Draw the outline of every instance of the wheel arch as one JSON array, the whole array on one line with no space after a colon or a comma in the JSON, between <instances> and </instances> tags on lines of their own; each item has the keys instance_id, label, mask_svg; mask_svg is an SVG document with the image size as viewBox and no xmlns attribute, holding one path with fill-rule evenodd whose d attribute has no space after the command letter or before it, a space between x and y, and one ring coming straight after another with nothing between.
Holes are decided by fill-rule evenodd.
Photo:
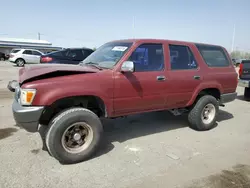
<instances>
[{"instance_id":1,"label":"wheel arch","mask_svg":"<svg viewBox=\"0 0 250 188\"><path fill-rule=\"evenodd\" d=\"M27 62L21 57L17 57L19 58L16 58L15 62L16 64L17 60L21 59L22 60L23 60L25 64Z\"/></svg>"},{"instance_id":2,"label":"wheel arch","mask_svg":"<svg viewBox=\"0 0 250 188\"><path fill-rule=\"evenodd\" d=\"M91 95L86 95L82 96L73 96L61 98L55 101L50 105L46 106L42 115L39 122L42 124L47 125L51 119L53 117L61 111L71 107L82 107L88 109L92 111L99 117L107 117L108 115L105 103L104 102L100 97Z\"/></svg>"},{"instance_id":3,"label":"wheel arch","mask_svg":"<svg viewBox=\"0 0 250 188\"><path fill-rule=\"evenodd\" d=\"M195 92L193 93L192 97L188 103L187 106L190 106L194 104L201 96L208 95L214 96L217 100L220 100L220 97L223 92L221 86L219 85L213 85L215 86L210 86L197 88Z\"/></svg>"}]
</instances>

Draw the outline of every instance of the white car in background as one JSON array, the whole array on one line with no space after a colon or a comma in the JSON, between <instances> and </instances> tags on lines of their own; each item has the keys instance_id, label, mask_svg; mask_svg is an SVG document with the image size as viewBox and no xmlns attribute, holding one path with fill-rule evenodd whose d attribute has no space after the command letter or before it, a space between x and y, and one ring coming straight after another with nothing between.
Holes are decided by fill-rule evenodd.
<instances>
[{"instance_id":1,"label":"white car in background","mask_svg":"<svg viewBox=\"0 0 250 188\"><path fill-rule=\"evenodd\" d=\"M41 51L33 49L14 49L10 52L9 61L14 63L18 66L24 66L26 64L36 64L40 63L40 58L43 53Z\"/></svg>"}]
</instances>

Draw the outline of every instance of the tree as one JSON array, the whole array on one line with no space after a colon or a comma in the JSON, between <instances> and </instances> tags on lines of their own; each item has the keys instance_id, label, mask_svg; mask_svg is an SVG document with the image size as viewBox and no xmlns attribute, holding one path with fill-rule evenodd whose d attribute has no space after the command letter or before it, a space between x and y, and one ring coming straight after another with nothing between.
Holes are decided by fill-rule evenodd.
<instances>
[{"instance_id":1,"label":"tree","mask_svg":"<svg viewBox=\"0 0 250 188\"><path fill-rule=\"evenodd\" d=\"M231 58L238 59L250 59L250 52L236 51L232 51L234 52L231 52L230 56L231 54Z\"/></svg>"}]
</instances>

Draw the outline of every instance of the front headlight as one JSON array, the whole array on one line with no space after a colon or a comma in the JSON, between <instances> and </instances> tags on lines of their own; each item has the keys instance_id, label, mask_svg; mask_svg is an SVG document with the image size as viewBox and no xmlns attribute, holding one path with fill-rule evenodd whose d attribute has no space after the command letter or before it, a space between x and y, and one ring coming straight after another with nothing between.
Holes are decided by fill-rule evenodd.
<instances>
[{"instance_id":1,"label":"front headlight","mask_svg":"<svg viewBox=\"0 0 250 188\"><path fill-rule=\"evenodd\" d=\"M21 89L20 92L20 101L21 105L31 105L35 96L36 92L36 89Z\"/></svg>"}]
</instances>

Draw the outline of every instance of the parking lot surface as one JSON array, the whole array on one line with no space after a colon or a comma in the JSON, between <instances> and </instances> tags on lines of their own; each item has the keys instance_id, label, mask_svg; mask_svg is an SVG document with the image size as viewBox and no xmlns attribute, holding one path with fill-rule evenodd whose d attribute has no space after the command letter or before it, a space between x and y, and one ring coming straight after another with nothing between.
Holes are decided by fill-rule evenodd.
<instances>
[{"instance_id":1,"label":"parking lot surface","mask_svg":"<svg viewBox=\"0 0 250 188\"><path fill-rule=\"evenodd\" d=\"M0 62L0 188L11 187L51 187L55 188L64 187L78 188L83 187L105 187L109 188L116 187L129 188L182 187L199 188L204 187L237 188L250 187L250 103L243 99L243 88L237 88L238 95L237 99L220 110L217 127L209 131L199 132L189 128L185 116L175 117L167 112L156 112L136 115L122 119L104 120L105 137L100 150L95 157L88 161L72 165L62 165L42 149L42 143L38 134L31 134L16 126L12 116L11 107L13 94L6 90L6 86L9 80L17 79L18 68L7 62Z\"/></svg>"}]
</instances>

